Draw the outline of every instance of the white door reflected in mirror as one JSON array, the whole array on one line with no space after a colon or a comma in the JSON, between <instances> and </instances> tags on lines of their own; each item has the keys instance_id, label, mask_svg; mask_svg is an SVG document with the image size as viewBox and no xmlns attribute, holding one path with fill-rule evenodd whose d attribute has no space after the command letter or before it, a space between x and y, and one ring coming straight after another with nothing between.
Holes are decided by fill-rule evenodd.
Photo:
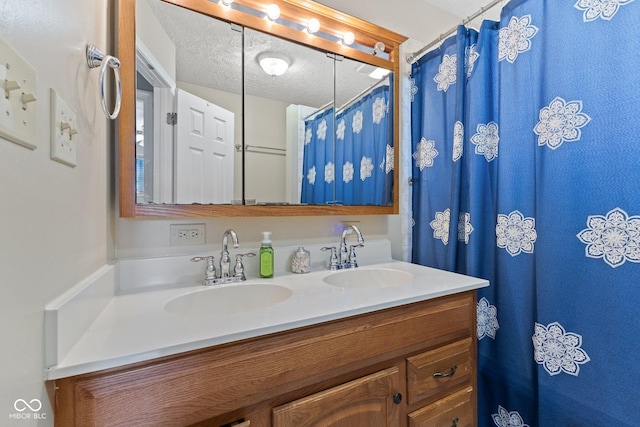
<instances>
[{"instance_id":1,"label":"white door reflected in mirror","mask_svg":"<svg viewBox=\"0 0 640 427\"><path fill-rule=\"evenodd\" d=\"M233 113L181 89L176 89L177 97L177 116L175 144L176 148L176 171L175 175L176 203L199 203L203 204L214 203L229 203L233 196L234 156L234 117Z\"/></svg>"}]
</instances>

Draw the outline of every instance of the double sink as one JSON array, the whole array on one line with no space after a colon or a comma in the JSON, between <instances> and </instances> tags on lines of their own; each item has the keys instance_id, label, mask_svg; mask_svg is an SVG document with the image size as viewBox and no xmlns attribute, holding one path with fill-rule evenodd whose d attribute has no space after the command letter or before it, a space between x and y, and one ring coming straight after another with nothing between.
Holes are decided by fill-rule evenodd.
<instances>
[{"instance_id":1,"label":"double sink","mask_svg":"<svg viewBox=\"0 0 640 427\"><path fill-rule=\"evenodd\" d=\"M282 302L290 298L293 294L292 289L269 281L252 282L246 283L208 287L198 290L188 292L173 298L165 304L164 309L168 313L187 316L220 315L240 313L264 309ZM354 289L369 289L395 287L411 282L415 276L410 272L389 268L361 267L354 269L345 269L324 276L321 281L326 284L337 288ZM306 276L300 275L301 281Z\"/></svg>"}]
</instances>

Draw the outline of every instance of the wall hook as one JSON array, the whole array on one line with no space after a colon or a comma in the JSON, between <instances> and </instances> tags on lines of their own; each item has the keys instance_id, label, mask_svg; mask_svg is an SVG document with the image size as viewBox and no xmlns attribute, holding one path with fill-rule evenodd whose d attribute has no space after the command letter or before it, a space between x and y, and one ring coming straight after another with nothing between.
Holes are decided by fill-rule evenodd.
<instances>
[{"instance_id":1,"label":"wall hook","mask_svg":"<svg viewBox=\"0 0 640 427\"><path fill-rule=\"evenodd\" d=\"M105 56L94 44L88 44L86 51L86 57L88 68L95 68L100 67L100 73L99 82L102 105L103 110L109 119L113 120L118 116L120 109L122 97L122 86L120 76L119 68L121 64L118 58L108 55ZM113 69L116 86L116 99L113 113L109 112L106 100L106 81L105 76L107 68Z\"/></svg>"}]
</instances>

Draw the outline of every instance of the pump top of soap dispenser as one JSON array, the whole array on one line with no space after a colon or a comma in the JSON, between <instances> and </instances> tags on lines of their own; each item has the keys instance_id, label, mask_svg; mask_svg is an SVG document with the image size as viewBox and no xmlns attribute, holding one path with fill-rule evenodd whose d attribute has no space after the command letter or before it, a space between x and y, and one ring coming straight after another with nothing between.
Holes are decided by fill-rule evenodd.
<instances>
[{"instance_id":1,"label":"pump top of soap dispenser","mask_svg":"<svg viewBox=\"0 0 640 427\"><path fill-rule=\"evenodd\" d=\"M264 231L266 232L262 232L263 236L263 240L261 242L262 245L265 246L271 246L272 244L272 242L270 238L272 233L268 231Z\"/></svg>"}]
</instances>

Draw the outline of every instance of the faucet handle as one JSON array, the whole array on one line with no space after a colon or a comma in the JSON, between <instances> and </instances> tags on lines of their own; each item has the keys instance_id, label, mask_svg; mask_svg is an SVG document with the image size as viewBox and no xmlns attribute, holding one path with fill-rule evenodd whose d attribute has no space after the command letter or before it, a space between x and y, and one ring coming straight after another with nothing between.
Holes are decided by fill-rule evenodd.
<instances>
[{"instance_id":1,"label":"faucet handle","mask_svg":"<svg viewBox=\"0 0 640 427\"><path fill-rule=\"evenodd\" d=\"M252 257L256 256L256 254L252 252L249 253L239 254L236 255L236 263L234 269L234 277L239 280L241 281L245 281L246 277L244 273L244 265L242 261L242 258L246 256L247 257Z\"/></svg>"},{"instance_id":2,"label":"faucet handle","mask_svg":"<svg viewBox=\"0 0 640 427\"><path fill-rule=\"evenodd\" d=\"M355 249L355 248L364 247L364 244L360 243L355 245L350 245L350 250L348 260L349 264L348 265L349 268L356 268L358 267L356 254Z\"/></svg>"},{"instance_id":3,"label":"faucet handle","mask_svg":"<svg viewBox=\"0 0 640 427\"><path fill-rule=\"evenodd\" d=\"M333 247L323 247L322 246L321 251L325 251L330 250L331 252L330 258L329 269L333 271L338 270L340 266L339 260L336 252L336 248L335 246Z\"/></svg>"},{"instance_id":4,"label":"faucet handle","mask_svg":"<svg viewBox=\"0 0 640 427\"><path fill-rule=\"evenodd\" d=\"M191 261L194 262L207 261L207 266L205 272L205 277L203 283L205 285L211 285L215 284L216 276L216 269L214 263L214 256L207 256L205 257L195 257L191 258Z\"/></svg>"}]
</instances>

